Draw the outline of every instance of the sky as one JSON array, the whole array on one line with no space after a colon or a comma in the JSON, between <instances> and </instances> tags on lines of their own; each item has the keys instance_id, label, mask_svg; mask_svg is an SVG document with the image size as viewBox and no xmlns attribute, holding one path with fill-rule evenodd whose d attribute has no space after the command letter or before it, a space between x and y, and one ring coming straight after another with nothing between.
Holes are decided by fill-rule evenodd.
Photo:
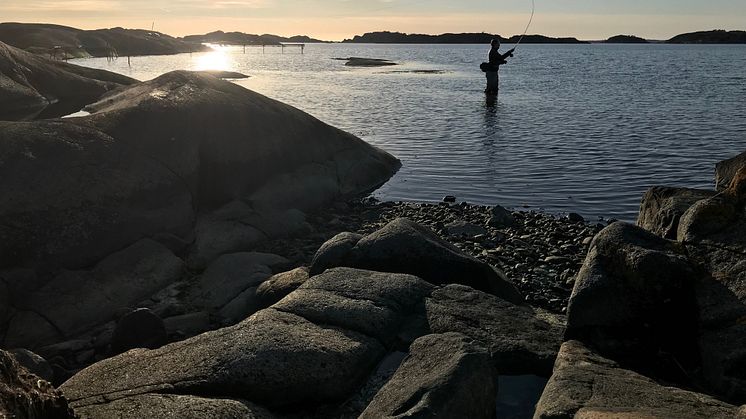
<instances>
[{"instance_id":1,"label":"sky","mask_svg":"<svg viewBox=\"0 0 746 419\"><path fill-rule=\"evenodd\" d=\"M385 30L413 33L486 32L507 36L523 33L531 12L531 0L217 0L0 0L0 21L54 23L86 29L93 29L120 26L128 28L154 28L158 31L177 36L210 32L215 30L236 31L259 34L266 33L288 36L302 34L325 40L340 40L367 32ZM588 40L604 39L617 34L630 34L652 39L667 39L679 33L713 29L746 30L746 0L535 0L536 13L528 33L555 36L571 36Z\"/></svg>"}]
</instances>

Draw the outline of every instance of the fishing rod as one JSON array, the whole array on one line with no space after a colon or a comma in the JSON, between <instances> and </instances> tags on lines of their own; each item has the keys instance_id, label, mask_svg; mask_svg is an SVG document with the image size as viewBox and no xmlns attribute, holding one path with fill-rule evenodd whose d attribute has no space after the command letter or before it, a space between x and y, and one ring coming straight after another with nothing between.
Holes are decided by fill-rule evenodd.
<instances>
[{"instance_id":1,"label":"fishing rod","mask_svg":"<svg viewBox=\"0 0 746 419\"><path fill-rule=\"evenodd\" d=\"M532 0L532 8L530 18L528 23L523 33L519 38L515 45L514 44L513 50L515 50L521 42L525 36L532 23L533 17L534 19L535 9L535 0Z\"/></svg>"}]
</instances>

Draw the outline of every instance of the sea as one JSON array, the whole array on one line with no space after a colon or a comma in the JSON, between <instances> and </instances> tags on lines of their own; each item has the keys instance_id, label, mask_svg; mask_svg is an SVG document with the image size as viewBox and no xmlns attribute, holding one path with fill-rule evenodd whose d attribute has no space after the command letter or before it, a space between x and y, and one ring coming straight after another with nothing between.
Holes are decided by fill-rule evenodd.
<instances>
[{"instance_id":1,"label":"sea","mask_svg":"<svg viewBox=\"0 0 746 419\"><path fill-rule=\"evenodd\" d=\"M589 44L571 45L519 45L512 59L500 69L500 91L496 100L484 96L485 76L478 67L487 57L488 45L422 45L306 44L304 48L217 46L210 52L161 56L121 57L113 61L102 58L70 60L75 64L118 72L143 81L175 69L238 71L251 77L233 82L296 107L329 124L346 130L400 158L403 169L372 195L381 200L437 202L449 194L464 202L562 214L576 211L590 221L615 219L635 222L643 193L653 185L713 189L715 163L746 151L746 45ZM381 58L397 63L393 66L366 68L345 66L344 57Z\"/></svg>"}]
</instances>

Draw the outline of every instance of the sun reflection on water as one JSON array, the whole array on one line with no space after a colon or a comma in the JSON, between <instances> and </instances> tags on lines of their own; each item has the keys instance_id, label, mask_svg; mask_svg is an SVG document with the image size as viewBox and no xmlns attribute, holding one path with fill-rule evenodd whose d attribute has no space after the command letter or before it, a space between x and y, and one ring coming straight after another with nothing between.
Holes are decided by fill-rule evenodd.
<instances>
[{"instance_id":1,"label":"sun reflection on water","mask_svg":"<svg viewBox=\"0 0 746 419\"><path fill-rule=\"evenodd\" d=\"M215 44L208 44L214 51L207 52L196 58L195 70L201 71L206 70L219 70L223 71L232 70L231 61L228 52L229 48L228 47Z\"/></svg>"}]
</instances>

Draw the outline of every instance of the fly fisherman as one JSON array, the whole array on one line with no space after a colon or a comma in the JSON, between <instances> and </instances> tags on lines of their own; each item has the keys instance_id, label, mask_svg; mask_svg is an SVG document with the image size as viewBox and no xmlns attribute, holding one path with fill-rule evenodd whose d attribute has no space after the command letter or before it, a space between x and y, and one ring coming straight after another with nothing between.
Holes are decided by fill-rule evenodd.
<instances>
[{"instance_id":1,"label":"fly fisherman","mask_svg":"<svg viewBox=\"0 0 746 419\"><path fill-rule=\"evenodd\" d=\"M498 74L499 66L507 63L506 59L509 57L513 57L514 48L508 51L504 54L499 53L500 42L499 39L491 39L491 48L489 52L489 63L483 63L481 67L486 74L487 84L485 91L486 95L497 95L499 88L498 84L499 80Z\"/></svg>"}]
</instances>

